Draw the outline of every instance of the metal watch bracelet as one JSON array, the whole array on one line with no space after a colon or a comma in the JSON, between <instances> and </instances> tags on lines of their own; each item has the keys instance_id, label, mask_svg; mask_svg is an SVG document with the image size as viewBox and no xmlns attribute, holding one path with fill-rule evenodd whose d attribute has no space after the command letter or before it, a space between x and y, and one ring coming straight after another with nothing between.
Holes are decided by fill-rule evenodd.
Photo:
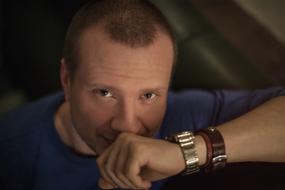
<instances>
[{"instance_id":1,"label":"metal watch bracelet","mask_svg":"<svg viewBox=\"0 0 285 190\"><path fill-rule=\"evenodd\" d=\"M179 145L183 154L186 166L184 172L183 170L182 175L187 175L198 172L200 171L199 166L199 161L195 145L195 138L194 134L190 131L184 131L186 132L177 133L166 137L165 139L171 142L175 143Z\"/></svg>"}]
</instances>

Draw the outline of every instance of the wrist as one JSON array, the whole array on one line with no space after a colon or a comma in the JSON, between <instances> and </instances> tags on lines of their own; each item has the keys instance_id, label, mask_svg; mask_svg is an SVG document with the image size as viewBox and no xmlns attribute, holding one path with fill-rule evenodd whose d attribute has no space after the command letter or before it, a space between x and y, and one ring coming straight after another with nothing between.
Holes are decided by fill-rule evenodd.
<instances>
[{"instance_id":1,"label":"wrist","mask_svg":"<svg viewBox=\"0 0 285 190\"><path fill-rule=\"evenodd\" d=\"M177 172L174 172L178 174L179 173L183 172L185 170L186 166L183 154L179 145L175 143L171 143L169 142L174 148L173 156L176 156L173 158L177 161L175 161L176 166L175 167Z\"/></svg>"},{"instance_id":2,"label":"wrist","mask_svg":"<svg viewBox=\"0 0 285 190\"><path fill-rule=\"evenodd\" d=\"M199 161L199 166L201 166L205 164L207 160L207 149L205 141L200 135L196 135L195 138L195 142L196 146L197 154Z\"/></svg>"},{"instance_id":3,"label":"wrist","mask_svg":"<svg viewBox=\"0 0 285 190\"><path fill-rule=\"evenodd\" d=\"M225 146L223 137L217 128L212 127L207 128L199 130L195 132L196 136L190 131L186 131L174 134L166 137L166 140L178 144L181 150L181 152L184 158L185 164L185 169L182 175L186 175L194 173L200 171L200 167L203 171L208 172L214 171L225 167L227 160L227 156L225 150Z\"/></svg>"},{"instance_id":4,"label":"wrist","mask_svg":"<svg viewBox=\"0 0 285 190\"><path fill-rule=\"evenodd\" d=\"M227 156L225 151L225 147L224 140L222 135L217 128L211 127L207 128L196 131L195 135L199 135L204 139L206 146L207 152L207 156L206 163L200 167L206 172L209 172L217 170L225 167L227 160Z\"/></svg>"},{"instance_id":5,"label":"wrist","mask_svg":"<svg viewBox=\"0 0 285 190\"><path fill-rule=\"evenodd\" d=\"M182 175L186 175L198 172L200 170L199 165L199 160L197 154L195 142L195 137L192 131L185 131L183 132L177 133L166 137L166 140L171 141L169 142L175 143L179 145L181 151L184 158L185 164L185 168L182 174Z\"/></svg>"}]
</instances>

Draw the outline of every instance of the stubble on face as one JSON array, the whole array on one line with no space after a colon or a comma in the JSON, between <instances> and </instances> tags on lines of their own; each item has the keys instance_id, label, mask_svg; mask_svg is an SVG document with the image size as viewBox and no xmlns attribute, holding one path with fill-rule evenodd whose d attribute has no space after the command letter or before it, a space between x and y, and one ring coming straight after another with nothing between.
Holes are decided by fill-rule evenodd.
<instances>
[{"instance_id":1,"label":"stubble on face","mask_svg":"<svg viewBox=\"0 0 285 190\"><path fill-rule=\"evenodd\" d=\"M70 90L70 111L74 127L84 142L93 149L100 153L106 149L115 139L118 134L122 132L130 132L145 136L151 136L157 131L161 124L165 113L168 87L171 73L173 58L173 52L172 43L169 37L162 32L158 33L156 38L152 44L146 47L133 48L113 41L99 28L94 27L87 30L81 35L79 46L80 47L79 56L80 63ZM143 102L142 98L145 93L154 91L158 94L156 100L152 102ZM95 89L106 89L111 91L112 97L101 97Z\"/></svg>"}]
</instances>

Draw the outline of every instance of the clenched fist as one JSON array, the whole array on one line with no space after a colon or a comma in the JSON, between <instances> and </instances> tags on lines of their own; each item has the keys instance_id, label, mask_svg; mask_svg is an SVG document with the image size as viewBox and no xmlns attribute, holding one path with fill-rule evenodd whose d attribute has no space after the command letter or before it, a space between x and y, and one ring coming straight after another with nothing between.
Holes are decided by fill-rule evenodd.
<instances>
[{"instance_id":1,"label":"clenched fist","mask_svg":"<svg viewBox=\"0 0 285 190\"><path fill-rule=\"evenodd\" d=\"M169 177L180 173L185 167L184 158L179 146L175 144L162 140L160 140L144 137L129 133L121 133L113 144L112 144L98 157L97 162L101 175L99 182L99 186L104 189L122 188L125 189L149 189L151 186L151 182Z\"/></svg>"}]
</instances>

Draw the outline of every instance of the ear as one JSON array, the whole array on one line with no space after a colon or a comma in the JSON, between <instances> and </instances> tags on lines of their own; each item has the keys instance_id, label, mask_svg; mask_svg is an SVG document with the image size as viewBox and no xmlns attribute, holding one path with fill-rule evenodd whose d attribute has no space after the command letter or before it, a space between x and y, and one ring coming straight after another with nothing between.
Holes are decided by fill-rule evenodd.
<instances>
[{"instance_id":1,"label":"ear","mask_svg":"<svg viewBox=\"0 0 285 190\"><path fill-rule=\"evenodd\" d=\"M68 69L64 58L61 59L60 77L61 84L65 95L65 100L68 101L70 100L71 86L71 80L70 76L71 77Z\"/></svg>"}]
</instances>

